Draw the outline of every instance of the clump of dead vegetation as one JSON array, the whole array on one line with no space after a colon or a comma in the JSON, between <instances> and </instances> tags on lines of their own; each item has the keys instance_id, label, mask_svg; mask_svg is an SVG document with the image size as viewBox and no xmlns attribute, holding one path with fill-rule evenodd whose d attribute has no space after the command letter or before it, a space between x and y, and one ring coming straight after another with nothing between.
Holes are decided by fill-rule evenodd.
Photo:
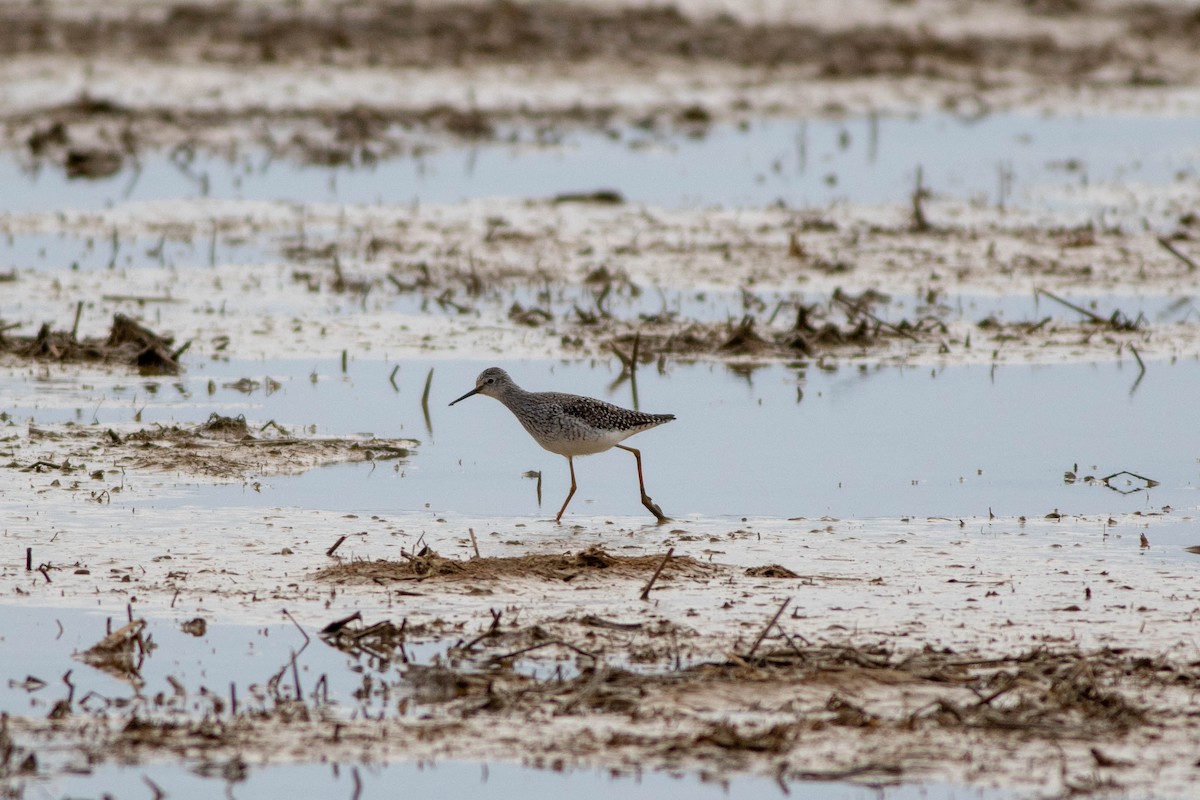
<instances>
[{"instance_id":1,"label":"clump of dead vegetation","mask_svg":"<svg viewBox=\"0 0 1200 800\"><path fill-rule=\"evenodd\" d=\"M140 671L147 654L156 646L145 633L146 623L145 619L131 619L127 624L116 630L109 633L101 640L77 656L82 662L99 670L138 687L145 683Z\"/></svg>"},{"instance_id":2,"label":"clump of dead vegetation","mask_svg":"<svg viewBox=\"0 0 1200 800\"><path fill-rule=\"evenodd\" d=\"M626 578L653 574L663 560L663 556L619 556L609 553L598 545L576 553L543 554L490 558L484 557L462 560L445 558L428 547L423 547L416 553L402 553L402 560L350 561L325 568L314 574L315 579L339 584L356 583L385 583L401 581L423 581L434 579L489 582L513 578L571 581L602 572L606 576ZM715 574L721 568L687 557L670 558L661 573L668 577L702 576Z\"/></svg>"},{"instance_id":3,"label":"clump of dead vegetation","mask_svg":"<svg viewBox=\"0 0 1200 800\"><path fill-rule=\"evenodd\" d=\"M614 714L639 718L683 706L708 707L715 718L677 737L643 739L642 746L750 754L786 754L803 736L830 728L857 728L910 733L917 730L968 731L1058 741L1067 738L1100 742L1117 740L1168 711L1152 705L1153 687L1200 686L1200 670L1106 650L1093 651L1036 649L1006 657L985 658L934 649L904 655L882 644L812 643L778 629L783 645L761 646L762 638L719 659L681 660L681 644L698 635L665 622L625 622L589 616L533 625L504 625L498 610L476 635L459 639L443 660L406 671L404 681L418 687L426 702L451 706L456 715ZM321 635L329 644L344 650L407 663L405 625L385 621L366 626L358 614L330 625ZM756 723L735 724L721 718L765 703L781 710ZM633 668L644 649L655 651L660 669ZM529 669L537 661L557 666L542 679ZM902 684L910 701L903 704L892 703L891 691ZM904 773L908 765L893 761L881 772Z\"/></svg>"},{"instance_id":4,"label":"clump of dead vegetation","mask_svg":"<svg viewBox=\"0 0 1200 800\"><path fill-rule=\"evenodd\" d=\"M631 346L636 336L648 352L681 356L710 355L733 356L818 357L822 354L881 348L898 341L916 343L938 342L949 330L943 321L930 314L893 323L885 319L882 308L890 302L890 296L870 289L854 296L837 288L825 303L779 302L770 310L758 299L754 309L738 319L715 323L644 317L635 324L637 330L614 333L609 341L616 346ZM595 320L580 318L583 325L595 324ZM790 323L779 326L778 320L786 318ZM610 327L622 327L618 322Z\"/></svg>"},{"instance_id":5,"label":"clump of dead vegetation","mask_svg":"<svg viewBox=\"0 0 1200 800\"><path fill-rule=\"evenodd\" d=\"M69 423L51 428L29 426L27 442L12 446L17 457L2 466L27 472L52 473L104 481L107 472L128 468L198 475L219 479L238 479L257 474L295 474L317 466L334 463L400 461L408 458L416 444L415 440L366 437L322 437L297 435L272 420L254 429L242 416L229 417L214 413L200 425L153 425L122 433L113 427ZM62 487L78 491L86 487L79 479ZM21 450L35 454L32 460L21 458ZM109 489L93 494L102 502Z\"/></svg>"},{"instance_id":6,"label":"clump of dead vegetation","mask_svg":"<svg viewBox=\"0 0 1200 800\"><path fill-rule=\"evenodd\" d=\"M520 607L493 609L474 621L365 619L361 612L332 621L246 695L232 684L227 693L200 692L201 715L180 716L184 694L135 701L67 700L52 719L60 736L72 723L80 731L97 715L118 723L102 726L103 747L131 759L169 751L203 760L198 769L239 781L246 767L239 754L302 747L323 753L386 736L419 741L448 754L494 738L496 730L520 731L520 753L557 761L609 763L616 757L652 769L693 768L773 774L780 780L920 780L932 758L972 764L983 749L1030 754L1048 750L1071 787L1117 786L1124 770L1132 769L1124 743L1190 713L1180 700L1200 687L1200 662L1188 664L1110 649L1038 648L996 656L934 648L901 650L880 641L810 641L797 631L783 603L768 620L733 641L718 639L655 614L631 614L623 606L606 615L569 613L525 622ZM470 559L482 576L512 575L515 568L543 569L542 579L569 580L563 572L621 570L628 588L669 561L656 556L625 560L594 548L537 561ZM134 681L150 648L141 620L134 620L79 656L86 663ZM303 650L318 640L347 654L363 684L352 693L350 716L330 698L329 675L310 676L300 667ZM405 559L403 574L454 580L471 573L428 550ZM1066 749L1089 758L1087 773L1066 774ZM345 563L325 572L332 576L379 577ZM18 755L0 751L10 775ZM433 652L416 646L449 643ZM751 571L772 574L775 564Z\"/></svg>"},{"instance_id":7,"label":"clump of dead vegetation","mask_svg":"<svg viewBox=\"0 0 1200 800\"><path fill-rule=\"evenodd\" d=\"M465 634L431 664L414 663L405 645L445 633L408 628L408 621L365 624L360 613L330 624L321 634L327 643L352 655L405 665L401 681L412 700L464 721L483 715L510 720L602 715L631 722L605 744L648 754L682 753L733 768L751 768L762 759L796 754L802 742L839 731L895 732L896 741L913 741L912 735L995 737L993 741L1089 742L1098 767L1121 766L1098 749L1174 713L1159 700L1173 686L1189 690L1200 684L1200 665L1185 666L1104 649L1092 651L1039 649L993 658L933 649L904 653L880 643L812 642L784 629L778 612L748 646L743 642L717 657L713 647L696 648L701 635L661 619L629 621L587 615L523 625L494 609L475 634ZM786 773L789 779L837 779L874 775L898 776L921 770L922 753L900 745L876 756L820 770L797 768ZM681 707L690 709L689 724L656 731L653 719L675 719ZM905 702L895 703L896 688L903 687ZM757 709L755 721L736 720Z\"/></svg>"},{"instance_id":8,"label":"clump of dead vegetation","mask_svg":"<svg viewBox=\"0 0 1200 800\"><path fill-rule=\"evenodd\" d=\"M77 332L79 317L78 312L71 330L54 330L49 323L44 323L35 336L18 336L6 334L13 326L0 325L0 352L21 358L62 363L98 363L136 367L143 375L174 375L183 371L178 358L191 346L189 341L176 348L172 337L159 335L123 314L115 314L107 337L78 339Z\"/></svg>"}]
</instances>

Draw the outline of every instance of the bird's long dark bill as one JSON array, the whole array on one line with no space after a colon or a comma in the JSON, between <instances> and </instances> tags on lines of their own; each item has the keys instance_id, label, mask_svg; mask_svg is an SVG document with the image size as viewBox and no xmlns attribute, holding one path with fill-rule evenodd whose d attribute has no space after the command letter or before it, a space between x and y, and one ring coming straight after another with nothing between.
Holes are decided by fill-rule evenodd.
<instances>
[{"instance_id":1,"label":"bird's long dark bill","mask_svg":"<svg viewBox=\"0 0 1200 800\"><path fill-rule=\"evenodd\" d=\"M459 398L449 404L451 406L465 399L478 393L481 389L477 388L468 392Z\"/></svg>"}]
</instances>

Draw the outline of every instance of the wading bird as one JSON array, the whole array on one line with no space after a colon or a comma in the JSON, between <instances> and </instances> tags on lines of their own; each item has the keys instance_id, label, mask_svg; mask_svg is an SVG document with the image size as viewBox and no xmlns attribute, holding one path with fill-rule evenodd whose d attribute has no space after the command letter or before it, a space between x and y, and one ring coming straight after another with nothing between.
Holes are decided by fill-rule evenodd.
<instances>
[{"instance_id":1,"label":"wading bird","mask_svg":"<svg viewBox=\"0 0 1200 800\"><path fill-rule=\"evenodd\" d=\"M490 367L477 376L475 388L449 404L453 405L475 394L482 394L497 399L511 411L540 446L549 451L567 457L571 480L570 490L554 521L559 522L577 488L573 465L573 457L599 453L614 447L629 451L635 456L642 504L661 522L669 520L645 492L640 450L620 444L626 438L675 419L673 414L653 414L625 409L594 398L555 392L528 392L517 385L502 368Z\"/></svg>"}]
</instances>

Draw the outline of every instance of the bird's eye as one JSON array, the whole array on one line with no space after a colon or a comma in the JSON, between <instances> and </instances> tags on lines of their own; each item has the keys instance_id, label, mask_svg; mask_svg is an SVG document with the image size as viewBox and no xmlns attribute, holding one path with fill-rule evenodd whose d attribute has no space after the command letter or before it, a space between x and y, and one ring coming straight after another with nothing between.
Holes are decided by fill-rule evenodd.
<instances>
[{"instance_id":1,"label":"bird's eye","mask_svg":"<svg viewBox=\"0 0 1200 800\"><path fill-rule=\"evenodd\" d=\"M492 378L487 378L486 383L490 384L494 384L496 379Z\"/></svg>"}]
</instances>

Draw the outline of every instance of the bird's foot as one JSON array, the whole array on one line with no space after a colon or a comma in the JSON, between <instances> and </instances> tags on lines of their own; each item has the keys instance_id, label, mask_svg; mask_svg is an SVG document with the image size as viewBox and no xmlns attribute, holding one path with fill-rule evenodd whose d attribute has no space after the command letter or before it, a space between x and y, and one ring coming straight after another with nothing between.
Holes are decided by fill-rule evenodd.
<instances>
[{"instance_id":1,"label":"bird's foot","mask_svg":"<svg viewBox=\"0 0 1200 800\"><path fill-rule=\"evenodd\" d=\"M648 495L643 494L641 498L642 503L656 518L658 523L661 524L671 520L663 513L658 505L654 503Z\"/></svg>"}]
</instances>

